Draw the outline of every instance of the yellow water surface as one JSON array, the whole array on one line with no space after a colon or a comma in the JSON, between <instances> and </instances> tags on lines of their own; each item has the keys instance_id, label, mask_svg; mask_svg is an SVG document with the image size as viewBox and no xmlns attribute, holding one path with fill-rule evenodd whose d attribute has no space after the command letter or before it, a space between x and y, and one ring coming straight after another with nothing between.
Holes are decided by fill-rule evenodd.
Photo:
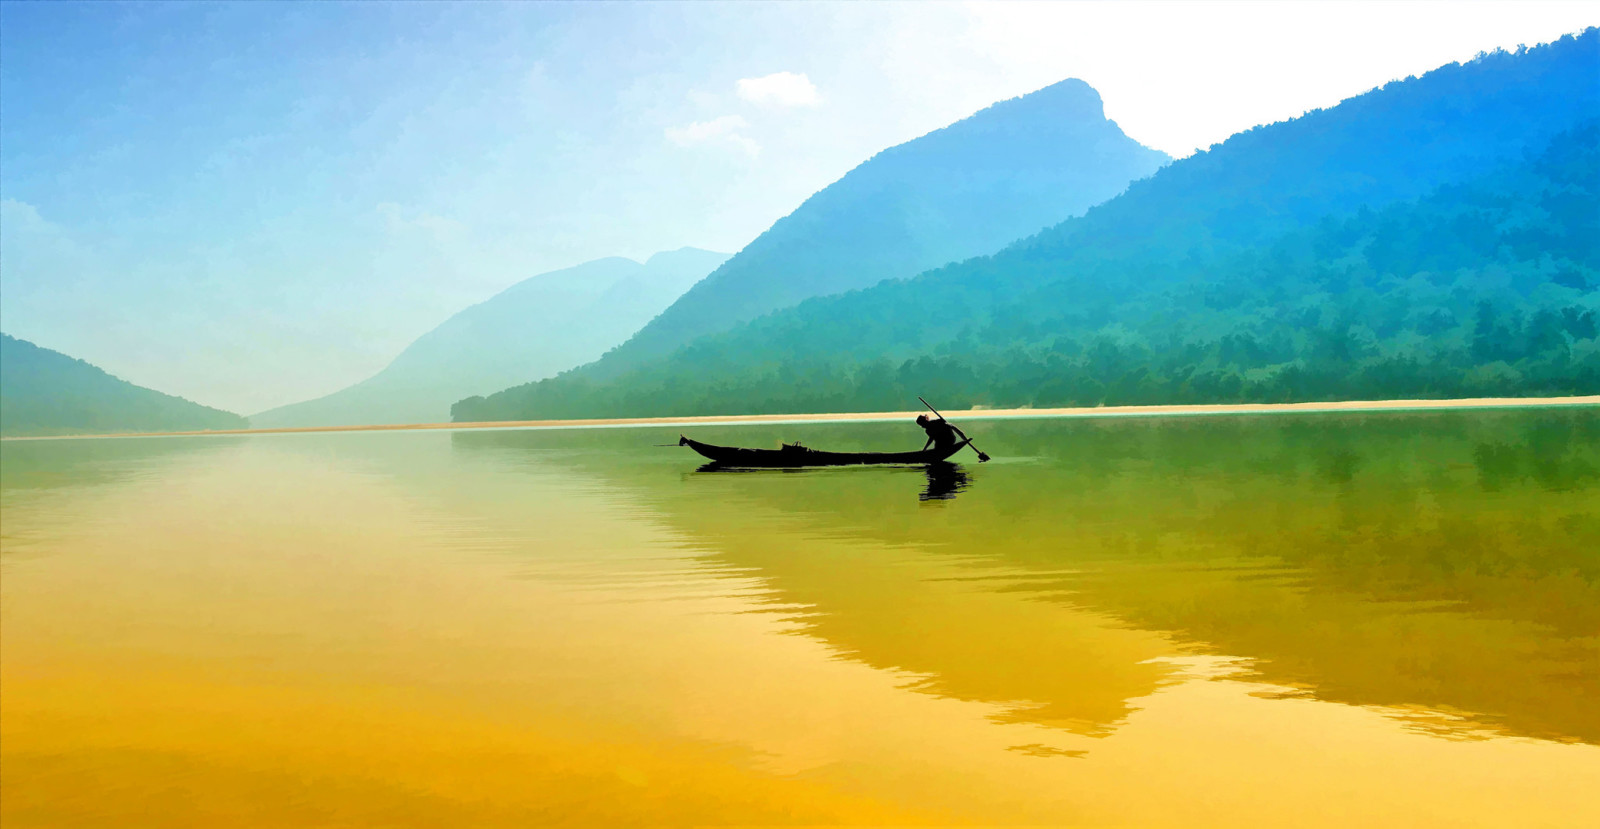
<instances>
[{"instance_id":1,"label":"yellow water surface","mask_svg":"<svg viewBox=\"0 0 1600 829\"><path fill-rule=\"evenodd\" d=\"M967 429L996 460L950 467L704 473L666 428L294 435L5 442L0 454L0 817L6 826L1038 825L1042 826L1594 826L1600 815L1600 413L1593 410L974 423ZM703 427L697 438L762 447L798 438L820 448L896 447L918 436L897 423Z\"/></svg>"}]
</instances>

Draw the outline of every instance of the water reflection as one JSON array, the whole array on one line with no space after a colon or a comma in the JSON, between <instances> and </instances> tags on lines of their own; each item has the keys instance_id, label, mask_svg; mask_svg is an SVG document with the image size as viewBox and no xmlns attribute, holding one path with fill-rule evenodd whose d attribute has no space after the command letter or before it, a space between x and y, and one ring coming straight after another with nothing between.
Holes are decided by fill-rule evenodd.
<instances>
[{"instance_id":1,"label":"water reflection","mask_svg":"<svg viewBox=\"0 0 1600 829\"><path fill-rule=\"evenodd\" d=\"M121 457L126 445L106 440L5 465L3 549L43 552L6 559L0 653L0 821L7 825L149 824L624 825L1588 825L1600 802L1582 781L1600 775L1600 582L1596 410L1416 415L963 423L996 458L984 465L697 474L693 457L653 429L313 435L172 443L221 451ZM724 428L728 444L801 437L843 448L885 445L893 424Z\"/></svg>"},{"instance_id":2,"label":"water reflection","mask_svg":"<svg viewBox=\"0 0 1600 829\"><path fill-rule=\"evenodd\" d=\"M941 500L951 500L971 485L971 478L958 464L943 462L926 465L927 486L919 497L920 501Z\"/></svg>"},{"instance_id":3,"label":"water reflection","mask_svg":"<svg viewBox=\"0 0 1600 829\"><path fill-rule=\"evenodd\" d=\"M141 437L85 439L37 439L0 441L0 493L15 496L23 492L99 486L155 475L174 464L203 459L240 447L246 438L217 436L203 441L155 437Z\"/></svg>"},{"instance_id":4,"label":"water reflection","mask_svg":"<svg viewBox=\"0 0 1600 829\"><path fill-rule=\"evenodd\" d=\"M918 496L919 502L951 500L971 486L972 482L971 476L958 464L947 462L928 464L918 467L839 467L783 468L768 469L731 466L716 462L703 464L695 469L696 473L761 475L824 475L844 473L849 474L873 474L893 476L887 479L898 483L907 469L920 469L925 475L925 486Z\"/></svg>"},{"instance_id":5,"label":"water reflection","mask_svg":"<svg viewBox=\"0 0 1600 829\"><path fill-rule=\"evenodd\" d=\"M1473 446L1473 458L1481 486L1485 491L1497 492L1524 481L1530 481L1546 491L1567 491L1582 487L1593 487L1600 478L1600 461L1596 460L1593 448L1600 437L1591 418L1543 418L1531 423L1517 434L1481 439Z\"/></svg>"},{"instance_id":6,"label":"water reflection","mask_svg":"<svg viewBox=\"0 0 1600 829\"><path fill-rule=\"evenodd\" d=\"M457 449L592 445L564 459L575 472L628 487L729 568L762 574L779 605L808 607L806 630L867 665L922 673L927 693L1014 705L1011 721L1055 725L1077 733L1107 733L1174 674L1159 658L1175 647L1232 658L1261 681L1320 699L1387 710L1434 733L1500 733L1600 744L1600 580L1600 484L1600 411L1566 410L1244 418L979 422L973 430L1000 462L983 466L983 486L964 491L964 470L930 470L922 498L963 493L947 510L907 511L891 475L746 476L683 488L668 457L636 462L604 450L616 435L458 434ZM873 425L825 424L806 437L830 445L882 443ZM818 536L885 546L847 555L795 554Z\"/></svg>"},{"instance_id":7,"label":"water reflection","mask_svg":"<svg viewBox=\"0 0 1600 829\"><path fill-rule=\"evenodd\" d=\"M73 511L86 502L113 496L119 488L135 483L158 481L198 469L239 448L245 439L220 436L203 441L162 438L33 439L0 441L0 513L10 516L26 510L34 519L26 521L1 520L0 563L49 551L52 541L73 530Z\"/></svg>"}]
</instances>

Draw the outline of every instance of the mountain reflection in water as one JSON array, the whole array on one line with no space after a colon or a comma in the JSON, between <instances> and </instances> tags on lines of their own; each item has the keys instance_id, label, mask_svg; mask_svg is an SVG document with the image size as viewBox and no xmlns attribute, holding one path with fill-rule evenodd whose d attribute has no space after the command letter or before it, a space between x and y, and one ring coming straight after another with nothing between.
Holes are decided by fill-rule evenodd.
<instances>
[{"instance_id":1,"label":"mountain reflection in water","mask_svg":"<svg viewBox=\"0 0 1600 829\"><path fill-rule=\"evenodd\" d=\"M1600 714L1600 409L961 422L995 459L987 463L702 473L669 428L356 433L0 444L0 790L0 822L9 825L540 825L911 825L1240 826L1593 825L1599 818ZM696 426L716 443L775 446L791 440L853 452L922 441L902 423Z\"/></svg>"},{"instance_id":2,"label":"mountain reflection in water","mask_svg":"<svg viewBox=\"0 0 1600 829\"><path fill-rule=\"evenodd\" d=\"M805 630L869 665L917 672L927 693L1010 705L1008 718L1104 735L1180 670L1162 659L1176 650L1228 657L1247 676L1310 698L1374 707L1428 732L1469 737L1497 733L1600 744L1600 563L1600 411L1587 409L1097 420L974 421L970 429L998 461L975 468L981 486L962 468L928 469L922 500L963 495L948 511L907 510L895 475L852 468L726 478L686 487L671 470L683 460L618 452L615 434L456 433L453 443L462 452L536 452L559 445L572 472L628 488L724 565L763 576L777 606L806 606ZM883 443L883 424L784 426L815 444L849 448ZM821 536L885 545L856 555L807 553L803 539ZM749 441L749 427L727 427L709 440ZM995 594L1030 597L1025 603L993 602Z\"/></svg>"}]
</instances>

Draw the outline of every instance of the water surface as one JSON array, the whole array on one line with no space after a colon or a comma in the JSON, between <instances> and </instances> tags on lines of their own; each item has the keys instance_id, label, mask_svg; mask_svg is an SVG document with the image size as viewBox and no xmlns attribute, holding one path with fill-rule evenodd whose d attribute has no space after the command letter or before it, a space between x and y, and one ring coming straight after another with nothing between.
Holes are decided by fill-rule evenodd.
<instances>
[{"instance_id":1,"label":"water surface","mask_svg":"<svg viewBox=\"0 0 1600 829\"><path fill-rule=\"evenodd\" d=\"M1600 411L1592 409L973 422L965 428L996 460L939 467L706 473L665 427L9 442L0 447L0 784L5 825L989 824L1103 826L1591 826L1600 814ZM828 449L915 448L922 436L912 425L830 423L694 428L703 441L759 446L797 439Z\"/></svg>"}]
</instances>

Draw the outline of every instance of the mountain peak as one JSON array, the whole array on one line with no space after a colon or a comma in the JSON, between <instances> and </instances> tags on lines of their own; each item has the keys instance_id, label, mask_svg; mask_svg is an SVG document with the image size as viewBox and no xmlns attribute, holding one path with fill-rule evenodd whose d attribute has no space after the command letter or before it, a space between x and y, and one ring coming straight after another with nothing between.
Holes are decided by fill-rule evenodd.
<instances>
[{"instance_id":1,"label":"mountain peak","mask_svg":"<svg viewBox=\"0 0 1600 829\"><path fill-rule=\"evenodd\" d=\"M887 279L910 277L926 269L992 252L1107 200L1171 160L1164 154L1140 145L1105 118L1099 94L1084 81L1070 78L1026 95L997 103L955 123L877 153L811 197L701 281L622 346L585 371L603 377L665 355L688 342L813 297L868 287Z\"/></svg>"},{"instance_id":2,"label":"mountain peak","mask_svg":"<svg viewBox=\"0 0 1600 829\"><path fill-rule=\"evenodd\" d=\"M1026 105L1047 107L1058 111L1060 115L1088 120L1105 120L1103 101L1097 90L1081 79L1068 78L1037 90L994 104L991 109L1019 105Z\"/></svg>"},{"instance_id":3,"label":"mountain peak","mask_svg":"<svg viewBox=\"0 0 1600 829\"><path fill-rule=\"evenodd\" d=\"M878 157L917 153L943 154L953 149L964 155L970 152L967 143L973 141L996 142L999 146L1015 150L1022 145L1043 144L1058 146L1061 140L1080 140L1093 136L1111 136L1131 143L1116 125L1105 117L1103 101L1096 89L1080 79L1068 78L1037 90L992 104L956 122L884 151ZM1006 166L1011 161L999 157L991 159L976 159L977 164ZM1147 149L1164 163L1170 160L1166 155ZM1039 151L1043 147L1033 147L1030 151Z\"/></svg>"},{"instance_id":4,"label":"mountain peak","mask_svg":"<svg viewBox=\"0 0 1600 829\"><path fill-rule=\"evenodd\" d=\"M1596 125L1600 120L1600 31L1545 46L1436 69L1287 121L1248 130L1127 187L1121 195L987 256L778 310L760 319L727 299L740 287L770 308L795 296L746 288L777 272L782 286L814 286L859 261L879 266L861 279L892 275L927 248L902 243L953 238L1036 192L1063 193L1104 164L1095 147L1131 149L1114 123L1073 121L1089 100L1084 87L1072 82L1001 103L965 122L880 155L823 192L688 293L651 326L704 309L754 320L686 348L661 348L608 377L592 370L510 390L456 410L461 420L888 410L929 389L946 406L1085 406L1161 402L1295 401L1593 393L1597 376L1593 239ZM678 339L699 333L680 323Z\"/></svg>"}]
</instances>

